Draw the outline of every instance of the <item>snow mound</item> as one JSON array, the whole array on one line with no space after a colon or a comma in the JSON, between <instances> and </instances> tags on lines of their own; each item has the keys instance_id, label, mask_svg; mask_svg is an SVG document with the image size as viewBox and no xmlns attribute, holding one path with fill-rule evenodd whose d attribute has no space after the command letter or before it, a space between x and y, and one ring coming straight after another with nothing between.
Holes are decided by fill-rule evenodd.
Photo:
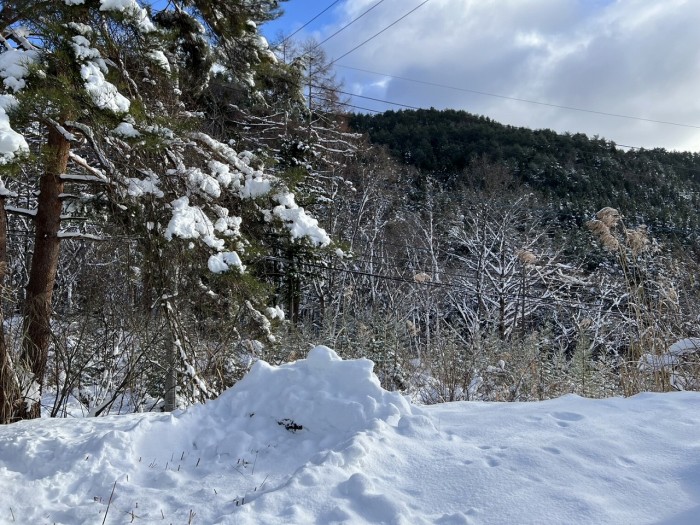
<instances>
[{"instance_id":1,"label":"snow mound","mask_svg":"<svg viewBox=\"0 0 700 525\"><path fill-rule=\"evenodd\" d=\"M414 409L403 396L382 389L373 369L372 360L342 360L333 350L319 345L311 350L306 359L274 367L263 361L257 361L245 377L217 399L200 406L196 406L160 424L177 427L161 431L182 437L174 448L195 449L201 454L219 459L223 457L246 461L254 444L264 444L266 451L256 450L254 459L291 462L288 466L293 471L322 452L345 447L350 438L375 427L378 420L395 427L403 417L413 417ZM289 456L279 459L279 454ZM153 455L160 455L155 449Z\"/></svg>"},{"instance_id":2,"label":"snow mound","mask_svg":"<svg viewBox=\"0 0 700 525\"><path fill-rule=\"evenodd\" d=\"M400 395L382 390L368 360L342 360L328 347L315 347L304 360L276 367L260 361L241 382L215 400L176 414L139 414L101 418L37 420L0 426L0 509L0 522L78 524L171 523L259 525L315 524L484 525L496 523L565 523L575 525L595 523L666 523L696 525L700 498L700 393L642 394L632 398L593 400L570 396L537 403L495 403L461 402L416 408Z\"/></svg>"},{"instance_id":3,"label":"snow mound","mask_svg":"<svg viewBox=\"0 0 700 525\"><path fill-rule=\"evenodd\" d=\"M278 366L258 360L244 378L217 399L152 423L134 443L134 454L156 468L132 475L132 481L142 486L163 486L172 482L173 473L197 471L200 484L214 491L222 491L221 472L228 470L234 476L226 481L226 491L233 507L247 505L262 497L278 497L274 494L285 487L306 487L319 481L326 467L338 472L338 480L345 480L369 453L372 437L385 428L424 426L411 423L421 411L399 394L383 390L373 370L373 363L368 359L343 360L330 348L319 346L311 350L306 359ZM251 523L257 523L253 508L242 514L250 513ZM158 436L169 436L166 443ZM216 523L219 516L210 516Z\"/></svg>"},{"instance_id":4,"label":"snow mound","mask_svg":"<svg viewBox=\"0 0 700 525\"><path fill-rule=\"evenodd\" d=\"M373 371L373 361L362 359L349 361L343 360L332 350L323 346L318 346L311 350L306 359L275 367L261 361L256 362L246 377L215 401L207 405L205 410L214 417L227 421L236 416L247 415L279 421L289 420L311 432L326 434L332 433L353 434L368 428L373 420L378 419L395 424L402 415L411 414L411 406L401 395L383 390Z\"/></svg>"}]
</instances>

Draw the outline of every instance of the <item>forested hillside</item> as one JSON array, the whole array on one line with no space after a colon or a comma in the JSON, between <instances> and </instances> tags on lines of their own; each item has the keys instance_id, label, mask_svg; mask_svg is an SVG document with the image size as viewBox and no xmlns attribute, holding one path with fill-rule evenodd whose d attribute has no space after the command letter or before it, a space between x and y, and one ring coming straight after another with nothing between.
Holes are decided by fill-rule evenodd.
<instances>
[{"instance_id":1,"label":"forested hillside","mask_svg":"<svg viewBox=\"0 0 700 525\"><path fill-rule=\"evenodd\" d=\"M507 166L512 185L522 185L532 189L546 201L555 204L565 211L584 217L613 202L631 220L653 225L658 233L665 232L674 234L680 239L697 241L700 222L700 155L696 153L670 152L663 149L630 149L598 137L590 138L583 134L558 134L550 130L534 130L503 125L484 117L475 116L463 111L426 109L418 110L389 111L379 114L354 114L350 120L352 128L368 135L372 143L386 145L393 157L451 186L484 184L469 168L474 162L484 159Z\"/></svg>"}]
</instances>

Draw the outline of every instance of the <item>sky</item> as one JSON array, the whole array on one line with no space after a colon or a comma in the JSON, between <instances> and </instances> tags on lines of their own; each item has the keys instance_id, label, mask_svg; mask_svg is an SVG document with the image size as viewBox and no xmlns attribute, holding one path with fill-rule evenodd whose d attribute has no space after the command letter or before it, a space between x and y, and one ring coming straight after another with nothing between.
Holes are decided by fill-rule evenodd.
<instances>
[{"instance_id":1,"label":"sky","mask_svg":"<svg viewBox=\"0 0 700 525\"><path fill-rule=\"evenodd\" d=\"M67 418L45 418L0 426L0 522L11 524L81 524L168 523L252 525L323 524L469 525L565 523L571 525L608 524L651 524L695 525L700 511L700 392L646 393L627 398L591 399L571 395L540 402L518 403L460 402L423 406L412 403L398 392L383 391L368 359L342 360L330 348L316 347L304 359L274 367L259 360L242 380L214 400L172 413L141 413L85 418L79 402L71 401Z\"/></svg>"},{"instance_id":2,"label":"sky","mask_svg":"<svg viewBox=\"0 0 700 525\"><path fill-rule=\"evenodd\" d=\"M621 145L700 152L700 127L700 2L695 0L428 0L423 6L334 64L346 92L409 106L462 109L506 124L599 136ZM333 3L332 7L296 35L295 39L314 38L320 42L375 5L369 13L322 45L328 56L335 60L421 4L425 0L290 0L283 3L284 17L261 28L271 41L281 34L289 35ZM351 104L380 111L402 107L355 96Z\"/></svg>"}]
</instances>

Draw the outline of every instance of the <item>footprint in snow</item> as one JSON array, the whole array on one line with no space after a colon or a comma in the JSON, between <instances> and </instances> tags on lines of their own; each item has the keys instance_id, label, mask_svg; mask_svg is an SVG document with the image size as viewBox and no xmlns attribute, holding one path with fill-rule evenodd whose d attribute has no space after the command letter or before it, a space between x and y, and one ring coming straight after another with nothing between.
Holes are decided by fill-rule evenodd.
<instances>
[{"instance_id":1,"label":"footprint in snow","mask_svg":"<svg viewBox=\"0 0 700 525\"><path fill-rule=\"evenodd\" d=\"M584 416L576 413L568 412L555 412L550 415L554 418L558 420L557 425L563 428L565 428L569 426L571 422L575 422L584 419Z\"/></svg>"}]
</instances>

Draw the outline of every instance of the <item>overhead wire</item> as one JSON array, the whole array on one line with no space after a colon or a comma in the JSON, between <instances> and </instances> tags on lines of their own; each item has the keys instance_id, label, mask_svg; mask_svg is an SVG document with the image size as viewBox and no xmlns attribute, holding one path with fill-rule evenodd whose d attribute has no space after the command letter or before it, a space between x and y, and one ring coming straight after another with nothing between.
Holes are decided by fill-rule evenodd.
<instances>
[{"instance_id":1,"label":"overhead wire","mask_svg":"<svg viewBox=\"0 0 700 525\"><path fill-rule=\"evenodd\" d=\"M395 75L339 64L337 62L357 50L395 25L426 4L430 0L424 0L423 2L359 44L340 56L331 61L327 66L335 66L343 68L404 81L470 93L503 99L561 109L605 116L694 129L700 129L700 125L696 125L622 114L572 106L558 104L504 95L460 87ZM343 94L409 109L421 109L414 106L346 92L342 92ZM384 1L380 1L324 40L316 45L312 50L317 48L350 26ZM621 147L633 149L645 149L639 147L620 144ZM379 110L369 110L374 112Z\"/></svg>"},{"instance_id":2,"label":"overhead wire","mask_svg":"<svg viewBox=\"0 0 700 525\"><path fill-rule=\"evenodd\" d=\"M345 30L384 2L386 0L380 0L369 8L336 31L322 41L315 45L311 50L306 53L307 54L311 52L330 40Z\"/></svg>"},{"instance_id":3,"label":"overhead wire","mask_svg":"<svg viewBox=\"0 0 700 525\"><path fill-rule=\"evenodd\" d=\"M328 6L312 18L305 23L295 31L286 37L282 39L282 43L286 43L290 39L301 31L329 10L335 5L339 3L342 0L335 0Z\"/></svg>"},{"instance_id":4,"label":"overhead wire","mask_svg":"<svg viewBox=\"0 0 700 525\"><path fill-rule=\"evenodd\" d=\"M327 88L323 86L315 84L308 84L312 87L318 89L323 89L329 91L354 97L373 101L391 105L408 109L416 110L425 109L419 107L386 100L373 97L366 96L344 91L339 88Z\"/></svg>"},{"instance_id":5,"label":"overhead wire","mask_svg":"<svg viewBox=\"0 0 700 525\"><path fill-rule=\"evenodd\" d=\"M355 105L348 102L343 102L332 99L328 97L324 97L318 94L311 94L310 98L321 100L328 103L336 105L342 105L340 106L350 107L373 113L379 114L384 112L383 111L364 107Z\"/></svg>"},{"instance_id":6,"label":"overhead wire","mask_svg":"<svg viewBox=\"0 0 700 525\"><path fill-rule=\"evenodd\" d=\"M400 17L376 33L348 51L339 57L336 58L329 63L329 67L333 65L338 61L352 53L377 37L395 25L400 22L413 13L431 0L424 0L423 2Z\"/></svg>"},{"instance_id":7,"label":"overhead wire","mask_svg":"<svg viewBox=\"0 0 700 525\"><path fill-rule=\"evenodd\" d=\"M320 42L317 43L301 55L301 57L307 56L327 42L348 28L384 2L385 0L379 0L379 1L330 35ZM289 39L314 20L329 9L338 1L336 1L318 15L308 22L303 26L282 41L284 45Z\"/></svg>"},{"instance_id":8,"label":"overhead wire","mask_svg":"<svg viewBox=\"0 0 700 525\"><path fill-rule=\"evenodd\" d=\"M468 287L454 284L436 281L418 281L412 278L405 277L387 274L379 274L363 270L347 268L340 268L336 266L330 266L308 261L291 260L281 257L265 257L264 260L281 262L320 269L337 273L342 273L375 278L381 280L396 282L427 288L438 288L460 290L469 290ZM562 298L548 297L544 297L517 293L519 294L502 294L504 298L517 300L524 299L528 300L531 306L533 302L545 305L550 305L554 304L588 312L593 307L599 307L603 305L599 304L591 304L575 301L570 301ZM629 318L623 313L618 311L608 310L607 313L614 316ZM608 305L612 307L616 305Z\"/></svg>"},{"instance_id":9,"label":"overhead wire","mask_svg":"<svg viewBox=\"0 0 700 525\"><path fill-rule=\"evenodd\" d=\"M417 111L422 110L427 110L428 108L419 107L383 99L358 94L342 90L343 89L323 86L315 84L310 84L310 86L314 88L349 96L350 97L363 99L403 108ZM700 168L695 168L673 164L663 163L658 163L662 166L670 167L687 171L697 172L700 173ZM612 142L617 147L627 148L640 151L654 151L651 149L623 144L619 144ZM373 113L382 113L385 111L365 108ZM314 94L315 98L321 95Z\"/></svg>"},{"instance_id":10,"label":"overhead wire","mask_svg":"<svg viewBox=\"0 0 700 525\"><path fill-rule=\"evenodd\" d=\"M408 258L385 255L371 254L353 253L353 257L349 259L349 262L363 264L386 264L390 270L411 273L410 278L414 277L415 272L421 272L421 267L411 268L403 266L399 263L412 264L419 262ZM441 269L426 269L426 273L439 278L444 277L458 279L462 282L475 282L477 278L473 275L469 275ZM578 288L588 288L592 285L571 282L567 285L569 289ZM504 276L510 275L514 274L504 274Z\"/></svg>"},{"instance_id":11,"label":"overhead wire","mask_svg":"<svg viewBox=\"0 0 700 525\"><path fill-rule=\"evenodd\" d=\"M628 115L558 104L497 94L483 91L426 81L359 68L338 64L334 64L338 67L404 81L463 92L509 100L573 111L582 112L612 117L642 121L647 122L696 129L700 129L700 125L695 125Z\"/></svg>"}]
</instances>

